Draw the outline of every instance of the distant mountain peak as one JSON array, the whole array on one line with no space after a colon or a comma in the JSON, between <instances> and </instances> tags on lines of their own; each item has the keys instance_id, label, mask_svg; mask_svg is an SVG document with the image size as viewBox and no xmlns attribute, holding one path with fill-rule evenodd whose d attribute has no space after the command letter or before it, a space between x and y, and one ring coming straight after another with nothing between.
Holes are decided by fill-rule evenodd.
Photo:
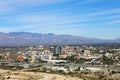
<instances>
[{"instance_id":1,"label":"distant mountain peak","mask_svg":"<svg viewBox=\"0 0 120 80\"><path fill-rule=\"evenodd\" d=\"M107 39L109 40L95 38L91 38L78 36L66 35L58 35L51 33L45 34L37 33L23 32L19 32L3 33L1 31L0 36L0 46L24 46L35 45L39 44L48 45L72 45L87 44L91 44L106 43L120 43L120 38L113 40L111 40Z\"/></svg>"}]
</instances>

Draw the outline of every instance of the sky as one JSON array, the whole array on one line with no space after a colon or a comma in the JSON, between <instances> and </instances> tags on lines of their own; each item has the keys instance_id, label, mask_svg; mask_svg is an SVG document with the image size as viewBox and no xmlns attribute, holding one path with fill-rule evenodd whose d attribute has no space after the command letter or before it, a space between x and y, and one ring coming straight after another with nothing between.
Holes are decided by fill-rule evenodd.
<instances>
[{"instance_id":1,"label":"sky","mask_svg":"<svg viewBox=\"0 0 120 80\"><path fill-rule=\"evenodd\" d=\"M81 36L95 38L107 39L111 39L120 38L120 0L0 0L0 32L8 33L11 32L24 32L41 33L48 34L46 33L51 33L61 35L65 34L66 35Z\"/></svg>"}]
</instances>

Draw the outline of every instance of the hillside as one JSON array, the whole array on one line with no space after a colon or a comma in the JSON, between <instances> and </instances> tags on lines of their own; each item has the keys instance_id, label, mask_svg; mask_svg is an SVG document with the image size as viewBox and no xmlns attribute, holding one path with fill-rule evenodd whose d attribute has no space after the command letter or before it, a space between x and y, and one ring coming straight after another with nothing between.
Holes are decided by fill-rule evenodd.
<instances>
[{"instance_id":1,"label":"hillside","mask_svg":"<svg viewBox=\"0 0 120 80\"><path fill-rule=\"evenodd\" d=\"M39 44L48 45L71 45L86 44L91 44L95 43L93 44L102 43L120 43L120 38L112 40L108 40L95 38L90 38L77 36L67 35L56 35L51 33L47 34L36 33L20 32L13 32L9 33L0 33L0 46L24 46L35 45Z\"/></svg>"}]
</instances>

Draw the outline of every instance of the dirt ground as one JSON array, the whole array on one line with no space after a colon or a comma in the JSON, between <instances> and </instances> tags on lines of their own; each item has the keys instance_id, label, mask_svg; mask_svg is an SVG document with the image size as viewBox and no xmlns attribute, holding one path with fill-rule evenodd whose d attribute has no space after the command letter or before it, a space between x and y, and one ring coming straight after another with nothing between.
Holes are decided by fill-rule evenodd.
<instances>
[{"instance_id":1,"label":"dirt ground","mask_svg":"<svg viewBox=\"0 0 120 80\"><path fill-rule=\"evenodd\" d=\"M15 71L1 70L0 71L1 77L5 78L5 80L83 80L78 78L67 76L56 74L43 73L39 72L35 73L36 72L29 72Z\"/></svg>"}]
</instances>

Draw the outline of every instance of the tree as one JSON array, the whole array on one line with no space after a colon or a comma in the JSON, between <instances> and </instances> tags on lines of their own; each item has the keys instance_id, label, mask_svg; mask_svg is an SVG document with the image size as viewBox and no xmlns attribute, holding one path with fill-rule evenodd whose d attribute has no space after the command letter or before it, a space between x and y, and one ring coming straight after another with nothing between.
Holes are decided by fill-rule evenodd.
<instances>
[{"instance_id":1,"label":"tree","mask_svg":"<svg viewBox=\"0 0 120 80\"><path fill-rule=\"evenodd\" d=\"M5 58L1 55L0 57L0 61Z\"/></svg>"},{"instance_id":2,"label":"tree","mask_svg":"<svg viewBox=\"0 0 120 80\"><path fill-rule=\"evenodd\" d=\"M114 61L113 59L108 57L104 55L102 57L103 64L113 65Z\"/></svg>"}]
</instances>

